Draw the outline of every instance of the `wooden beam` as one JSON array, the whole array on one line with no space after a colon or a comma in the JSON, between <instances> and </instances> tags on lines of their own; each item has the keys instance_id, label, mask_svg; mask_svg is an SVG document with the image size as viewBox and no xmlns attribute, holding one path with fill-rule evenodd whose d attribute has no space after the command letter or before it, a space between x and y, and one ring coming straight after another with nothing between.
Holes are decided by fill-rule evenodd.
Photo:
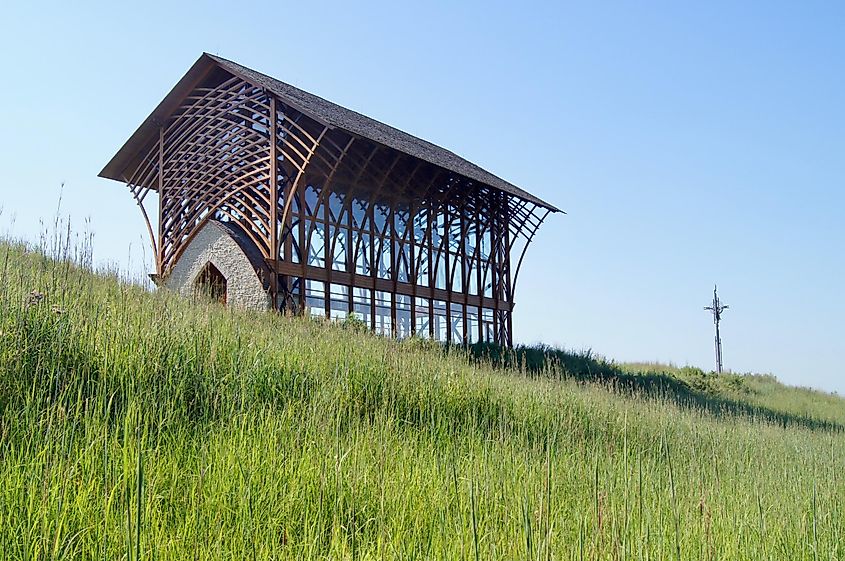
<instances>
[{"instance_id":1,"label":"wooden beam","mask_svg":"<svg viewBox=\"0 0 845 561\"><path fill-rule=\"evenodd\" d=\"M353 287L353 276L356 287L373 290L391 292L394 288L394 281L390 279L375 278L371 276L354 275L348 272L333 271L332 278L335 283ZM307 265L303 273L302 268L297 264L280 261L275 267L276 273L284 275L295 275L304 274L305 278L324 283L328 277L325 268ZM449 297L449 291L432 287L414 286L410 283L395 283L396 293L411 296L415 292L419 297L447 301ZM452 301L458 305L465 305L489 308L494 308L496 304L495 300L491 298L461 293L452 293ZM509 302L500 299L499 306L501 310L510 310L511 306ZM267 267L274 267L272 260L267 260Z\"/></svg>"}]
</instances>

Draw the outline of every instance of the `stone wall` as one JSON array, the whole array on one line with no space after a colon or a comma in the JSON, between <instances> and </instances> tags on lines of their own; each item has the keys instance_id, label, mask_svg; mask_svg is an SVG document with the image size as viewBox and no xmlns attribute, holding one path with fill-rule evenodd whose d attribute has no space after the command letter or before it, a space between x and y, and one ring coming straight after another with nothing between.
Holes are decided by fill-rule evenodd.
<instances>
[{"instance_id":1,"label":"stone wall","mask_svg":"<svg viewBox=\"0 0 845 561\"><path fill-rule=\"evenodd\" d=\"M271 305L271 299L259 274L261 265L251 260L247 253L251 248L243 248L245 235L236 236L229 226L216 221L209 221L196 235L182 253L168 275L163 281L162 285L187 297L194 296L196 279L207 263L211 262L222 274L226 279L227 289L227 305L235 308L253 310L268 310Z\"/></svg>"}]
</instances>

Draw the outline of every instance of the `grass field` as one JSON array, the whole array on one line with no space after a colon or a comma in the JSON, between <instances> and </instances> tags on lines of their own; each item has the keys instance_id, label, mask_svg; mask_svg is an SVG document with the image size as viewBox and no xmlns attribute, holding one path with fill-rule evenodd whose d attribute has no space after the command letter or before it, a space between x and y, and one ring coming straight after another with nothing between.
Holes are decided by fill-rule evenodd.
<instances>
[{"instance_id":1,"label":"grass field","mask_svg":"<svg viewBox=\"0 0 845 561\"><path fill-rule=\"evenodd\" d=\"M845 558L843 507L845 503L845 410L839 397L781 386L770 376L717 376L686 368L614 364L589 355L538 348L504 355L495 349L451 350L420 340L390 341L345 326L279 316L240 313L144 290L113 275L95 275L71 263L64 248L58 261L15 244L0 244L0 559L552 559L583 560L664 559L816 560Z\"/></svg>"}]
</instances>

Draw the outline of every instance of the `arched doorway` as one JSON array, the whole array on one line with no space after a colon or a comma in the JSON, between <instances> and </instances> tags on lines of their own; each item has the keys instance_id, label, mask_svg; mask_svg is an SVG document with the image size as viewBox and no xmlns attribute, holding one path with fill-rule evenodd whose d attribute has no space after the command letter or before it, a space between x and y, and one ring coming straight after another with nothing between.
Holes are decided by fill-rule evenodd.
<instances>
[{"instance_id":1,"label":"arched doorway","mask_svg":"<svg viewBox=\"0 0 845 561\"><path fill-rule=\"evenodd\" d=\"M196 278L195 285L195 290L198 295L220 303L226 306L227 300L227 282L225 276L209 261Z\"/></svg>"}]
</instances>

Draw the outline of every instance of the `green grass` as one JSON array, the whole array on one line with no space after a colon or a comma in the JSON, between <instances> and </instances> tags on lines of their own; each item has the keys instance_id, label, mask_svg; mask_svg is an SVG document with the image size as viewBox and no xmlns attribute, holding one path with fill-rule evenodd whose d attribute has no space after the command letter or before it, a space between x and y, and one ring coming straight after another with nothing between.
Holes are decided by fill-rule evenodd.
<instances>
[{"instance_id":1,"label":"green grass","mask_svg":"<svg viewBox=\"0 0 845 561\"><path fill-rule=\"evenodd\" d=\"M845 499L841 468L845 461L842 402L831 395L787 388L768 377L719 377L668 367L617 365L585 354L536 349L478 359L496 349L450 350L419 340L391 341L337 325L280 316L240 313L144 290L113 275L94 275L66 260L56 261L16 244L0 244L0 559L773 559L838 559L845 556L842 509Z\"/></svg>"},{"instance_id":2,"label":"green grass","mask_svg":"<svg viewBox=\"0 0 845 561\"><path fill-rule=\"evenodd\" d=\"M616 389L668 399L679 404L707 410L714 414L741 414L786 426L799 425L815 428L845 429L845 402L838 396L806 388L789 387L782 384L772 375L747 374L741 375L730 373L719 375L693 367L683 367L654 363L618 363L594 356L591 351L574 352L542 346L518 346L513 352L505 352L498 348L475 344L471 349L473 356L491 359L495 365L516 367L526 371L588 382L599 381Z\"/></svg>"}]
</instances>

